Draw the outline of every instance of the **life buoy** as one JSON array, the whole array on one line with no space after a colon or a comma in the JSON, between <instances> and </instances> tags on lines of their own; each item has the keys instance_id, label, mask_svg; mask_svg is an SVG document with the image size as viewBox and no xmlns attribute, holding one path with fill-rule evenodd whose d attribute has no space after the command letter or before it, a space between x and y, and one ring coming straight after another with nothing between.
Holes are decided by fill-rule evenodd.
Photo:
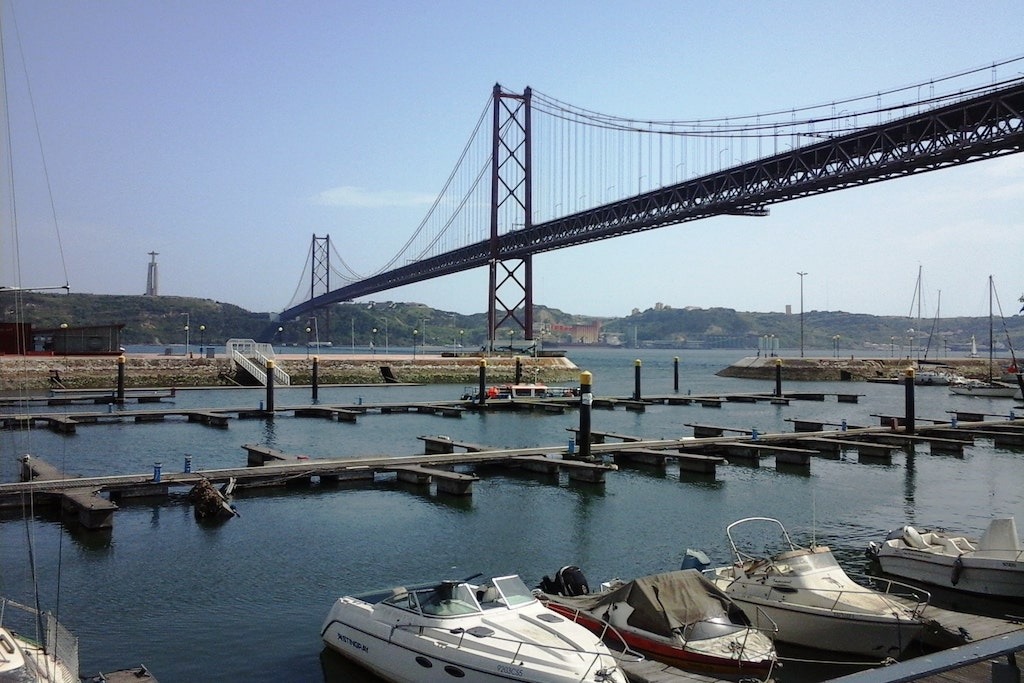
<instances>
[{"instance_id":1,"label":"life buoy","mask_svg":"<svg viewBox=\"0 0 1024 683\"><path fill-rule=\"evenodd\" d=\"M960 555L954 561L951 576L951 584L956 587L961 577L964 566Z\"/></svg>"}]
</instances>

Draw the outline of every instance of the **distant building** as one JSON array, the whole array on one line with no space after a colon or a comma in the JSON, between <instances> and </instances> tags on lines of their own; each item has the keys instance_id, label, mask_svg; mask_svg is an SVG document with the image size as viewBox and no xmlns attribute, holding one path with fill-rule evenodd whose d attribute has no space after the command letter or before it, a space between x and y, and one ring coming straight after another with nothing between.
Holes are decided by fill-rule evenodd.
<instances>
[{"instance_id":1,"label":"distant building","mask_svg":"<svg viewBox=\"0 0 1024 683\"><path fill-rule=\"evenodd\" d=\"M120 340L124 324L33 329L31 324L15 323L2 323L0 327L0 352L12 354L71 355L116 355L122 352Z\"/></svg>"}]
</instances>

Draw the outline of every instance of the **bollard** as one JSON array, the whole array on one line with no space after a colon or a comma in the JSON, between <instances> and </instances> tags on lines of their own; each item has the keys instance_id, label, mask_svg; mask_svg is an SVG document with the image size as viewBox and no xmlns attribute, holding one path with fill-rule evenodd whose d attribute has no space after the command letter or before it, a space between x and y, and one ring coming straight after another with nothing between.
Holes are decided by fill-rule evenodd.
<instances>
[{"instance_id":1,"label":"bollard","mask_svg":"<svg viewBox=\"0 0 1024 683\"><path fill-rule=\"evenodd\" d=\"M266 366L266 397L267 413L268 411L272 416L274 412L274 404L275 362L272 360L268 360Z\"/></svg>"},{"instance_id":2,"label":"bollard","mask_svg":"<svg viewBox=\"0 0 1024 683\"><path fill-rule=\"evenodd\" d=\"M913 368L907 368L905 379L905 430L906 434L915 434L915 387L914 380L915 372Z\"/></svg>"},{"instance_id":3,"label":"bollard","mask_svg":"<svg viewBox=\"0 0 1024 683\"><path fill-rule=\"evenodd\" d=\"M360 407L363 403L364 397L360 395L360 396L357 397L357 405L360 405Z\"/></svg>"},{"instance_id":4,"label":"bollard","mask_svg":"<svg viewBox=\"0 0 1024 683\"><path fill-rule=\"evenodd\" d=\"M184 469L184 473L192 473L192 455L185 455Z\"/></svg>"},{"instance_id":5,"label":"bollard","mask_svg":"<svg viewBox=\"0 0 1024 683\"><path fill-rule=\"evenodd\" d=\"M157 483L161 482L161 474L162 462L155 462L154 465L153 482Z\"/></svg>"},{"instance_id":6,"label":"bollard","mask_svg":"<svg viewBox=\"0 0 1024 683\"><path fill-rule=\"evenodd\" d=\"M486 379L486 370L487 364L486 359L481 358L479 362L478 385L478 405L483 406L486 402L486 393L485 389Z\"/></svg>"},{"instance_id":7,"label":"bollard","mask_svg":"<svg viewBox=\"0 0 1024 683\"><path fill-rule=\"evenodd\" d=\"M311 381L312 385L312 394L311 398L314 403L318 401L319 370L319 361L318 356L314 355L312 361L312 377Z\"/></svg>"},{"instance_id":8,"label":"bollard","mask_svg":"<svg viewBox=\"0 0 1024 683\"><path fill-rule=\"evenodd\" d=\"M570 438L568 441L568 454L572 456L575 452L576 443L575 438Z\"/></svg>"},{"instance_id":9,"label":"bollard","mask_svg":"<svg viewBox=\"0 0 1024 683\"><path fill-rule=\"evenodd\" d=\"M116 402L120 405L125 403L125 368L126 358L122 353L117 360L117 393Z\"/></svg>"},{"instance_id":10,"label":"bollard","mask_svg":"<svg viewBox=\"0 0 1024 683\"><path fill-rule=\"evenodd\" d=\"M674 372L673 377L673 387L675 392L679 392L679 357L675 356L673 362L673 368Z\"/></svg>"},{"instance_id":11,"label":"bollard","mask_svg":"<svg viewBox=\"0 0 1024 683\"><path fill-rule=\"evenodd\" d=\"M951 426L954 430L958 428L958 419L956 415L953 415L951 419Z\"/></svg>"},{"instance_id":12,"label":"bollard","mask_svg":"<svg viewBox=\"0 0 1024 683\"><path fill-rule=\"evenodd\" d=\"M753 428L752 431L752 440L756 441L759 437L759 434L757 428Z\"/></svg>"},{"instance_id":13,"label":"bollard","mask_svg":"<svg viewBox=\"0 0 1024 683\"><path fill-rule=\"evenodd\" d=\"M591 460L591 409L593 401L592 386L592 374L588 371L584 371L580 376L580 389L581 393L580 410L580 424L578 438L580 449L580 459L587 460Z\"/></svg>"},{"instance_id":14,"label":"bollard","mask_svg":"<svg viewBox=\"0 0 1024 683\"><path fill-rule=\"evenodd\" d=\"M780 398L782 397L782 358L776 358L775 363L775 397Z\"/></svg>"},{"instance_id":15,"label":"bollard","mask_svg":"<svg viewBox=\"0 0 1024 683\"><path fill-rule=\"evenodd\" d=\"M841 422L841 430L842 432L846 432L848 427L847 425L847 421L844 417Z\"/></svg>"},{"instance_id":16,"label":"bollard","mask_svg":"<svg viewBox=\"0 0 1024 683\"><path fill-rule=\"evenodd\" d=\"M514 383L519 385L522 381L522 362L521 357L517 356L515 358L515 372Z\"/></svg>"},{"instance_id":17,"label":"bollard","mask_svg":"<svg viewBox=\"0 0 1024 683\"><path fill-rule=\"evenodd\" d=\"M633 400L637 401L641 401L641 367L642 363L640 359L636 359L634 362L634 375L635 385L633 397Z\"/></svg>"}]
</instances>

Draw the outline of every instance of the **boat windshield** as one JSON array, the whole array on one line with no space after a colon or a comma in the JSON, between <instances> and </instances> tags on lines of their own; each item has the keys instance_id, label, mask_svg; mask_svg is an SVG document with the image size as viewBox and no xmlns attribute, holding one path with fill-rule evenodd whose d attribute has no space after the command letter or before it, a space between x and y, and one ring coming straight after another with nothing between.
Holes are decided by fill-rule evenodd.
<instances>
[{"instance_id":1,"label":"boat windshield","mask_svg":"<svg viewBox=\"0 0 1024 683\"><path fill-rule=\"evenodd\" d=\"M812 571L833 569L839 567L837 560L827 548L822 546L811 551L799 551L784 553L775 558L775 565L777 570L784 573L788 571L799 573L804 573ZM824 553L819 549L824 548Z\"/></svg>"},{"instance_id":2,"label":"boat windshield","mask_svg":"<svg viewBox=\"0 0 1024 683\"><path fill-rule=\"evenodd\" d=\"M431 616L460 616L479 613L481 609L474 596L474 592L469 584L462 582L445 581L432 587L398 592L385 600L386 604Z\"/></svg>"},{"instance_id":3,"label":"boat windshield","mask_svg":"<svg viewBox=\"0 0 1024 683\"><path fill-rule=\"evenodd\" d=\"M525 584L518 575L515 575L504 577L494 578L492 582L501 595L506 605L511 607L532 602L536 599L529 588Z\"/></svg>"}]
</instances>

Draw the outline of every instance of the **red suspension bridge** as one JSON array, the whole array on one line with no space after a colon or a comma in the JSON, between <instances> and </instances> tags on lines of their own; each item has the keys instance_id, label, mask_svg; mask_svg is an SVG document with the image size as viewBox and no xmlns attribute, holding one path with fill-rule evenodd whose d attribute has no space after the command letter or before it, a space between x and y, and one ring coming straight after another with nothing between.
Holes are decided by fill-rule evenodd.
<instances>
[{"instance_id":1,"label":"red suspension bridge","mask_svg":"<svg viewBox=\"0 0 1024 683\"><path fill-rule=\"evenodd\" d=\"M581 109L529 89L514 94L497 85L444 188L402 249L373 274L358 274L332 248L329 237L313 237L305 274L282 320L311 316L331 305L441 276L488 266L488 337L492 346L502 327L518 332L525 341L533 340L532 256L539 253L719 215L765 216L771 204L1015 153L1024 150L1024 82L1017 59L912 86L813 107L714 120L644 121L614 117ZM1013 77L999 81L997 69L1010 65Z\"/></svg>"}]
</instances>

